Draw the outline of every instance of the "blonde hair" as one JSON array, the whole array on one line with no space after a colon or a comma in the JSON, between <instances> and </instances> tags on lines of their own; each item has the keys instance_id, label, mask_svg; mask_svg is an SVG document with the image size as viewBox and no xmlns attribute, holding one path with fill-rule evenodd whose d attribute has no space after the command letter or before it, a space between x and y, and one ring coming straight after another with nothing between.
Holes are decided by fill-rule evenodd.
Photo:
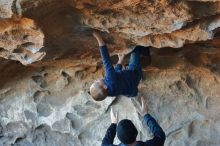
<instances>
[{"instance_id":1,"label":"blonde hair","mask_svg":"<svg viewBox=\"0 0 220 146\"><path fill-rule=\"evenodd\" d=\"M99 84L95 82L90 86L90 94L94 100L99 101L101 101L105 99L107 95L106 94L106 89L104 89L104 87Z\"/></svg>"}]
</instances>

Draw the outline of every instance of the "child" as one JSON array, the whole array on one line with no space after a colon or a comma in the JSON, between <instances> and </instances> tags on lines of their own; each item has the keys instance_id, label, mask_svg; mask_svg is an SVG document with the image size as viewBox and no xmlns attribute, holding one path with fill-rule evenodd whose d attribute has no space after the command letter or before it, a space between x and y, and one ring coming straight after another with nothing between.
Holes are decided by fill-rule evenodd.
<instances>
[{"instance_id":1,"label":"child","mask_svg":"<svg viewBox=\"0 0 220 146\"><path fill-rule=\"evenodd\" d=\"M115 67L112 66L109 54L106 46L100 34L94 31L93 35L96 39L98 42L100 48L99 48L104 67L105 73L105 74L104 78L96 80L91 86L90 89L90 94L93 98L93 99L97 101L101 101L105 99L108 96L113 96L124 95L128 97L132 97L137 96L138 90L138 85L142 77L142 69L140 63L140 54L142 54L146 56L149 56L149 48L141 46L136 46L134 50L131 53L129 64L127 68L126 69L122 69L122 63L125 55L118 55L119 60Z\"/></svg>"}]
</instances>

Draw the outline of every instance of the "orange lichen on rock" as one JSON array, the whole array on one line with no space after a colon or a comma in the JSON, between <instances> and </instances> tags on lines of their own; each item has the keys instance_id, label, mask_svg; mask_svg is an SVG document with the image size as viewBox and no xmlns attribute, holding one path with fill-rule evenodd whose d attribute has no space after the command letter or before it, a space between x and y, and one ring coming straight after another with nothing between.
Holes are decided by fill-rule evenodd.
<instances>
[{"instance_id":1,"label":"orange lichen on rock","mask_svg":"<svg viewBox=\"0 0 220 146\"><path fill-rule=\"evenodd\" d=\"M23 19L19 18L13 17L11 18L7 18L0 21L0 33L4 33L4 32L16 29L36 29L36 24L35 26L34 20L26 18L21 18Z\"/></svg>"},{"instance_id":2,"label":"orange lichen on rock","mask_svg":"<svg viewBox=\"0 0 220 146\"><path fill-rule=\"evenodd\" d=\"M19 61L23 64L26 65L36 61L40 60L45 56L45 52L39 52L39 50L43 47L44 37L43 33L39 30L38 30L36 25L32 19L25 18L21 18L11 17L13 18L8 18L1 20L0 21L0 34L1 38L0 43L1 50L0 51L0 55L1 57Z\"/></svg>"}]
</instances>

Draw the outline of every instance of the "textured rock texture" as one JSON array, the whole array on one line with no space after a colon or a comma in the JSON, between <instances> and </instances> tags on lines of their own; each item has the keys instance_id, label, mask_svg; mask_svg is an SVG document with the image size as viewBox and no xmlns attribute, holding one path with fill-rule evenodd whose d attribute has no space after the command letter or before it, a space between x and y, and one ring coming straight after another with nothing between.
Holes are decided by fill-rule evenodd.
<instances>
[{"instance_id":1,"label":"textured rock texture","mask_svg":"<svg viewBox=\"0 0 220 146\"><path fill-rule=\"evenodd\" d=\"M165 47L182 47L186 43L211 39L213 38L213 31L220 26L219 18L218 14L220 10L220 2L206 2L184 1L170 1L166 0L156 1L128 0L112 0L108 1L90 0L77 1L73 0L68 2L74 7L81 10L87 16L83 22L89 26L109 32L117 32L125 38L130 40L134 43L141 44L147 46L153 46L158 48Z\"/></svg>"},{"instance_id":2,"label":"textured rock texture","mask_svg":"<svg viewBox=\"0 0 220 146\"><path fill-rule=\"evenodd\" d=\"M99 146L107 128L110 124L109 107L113 106L119 113L120 119L129 118L134 122L139 131L138 140L146 140L152 136L143 124L143 120L137 113L132 100L122 96L109 98L101 102L94 102L88 93L89 87L94 80L103 76L103 71L97 44L91 35L93 29L101 30L109 49L113 63L117 62L117 53L129 50L133 45L140 44L146 46L151 46L152 62L150 66L143 66L143 79L139 86L140 94L146 97L148 101L149 111L158 121L165 131L167 138L164 146L220 146L220 139L220 60L220 0L197 0L181 1L161 0L157 1L149 0L64 0L1 0L0 5L0 58L0 115L0 145L31 146L39 145L58 146ZM115 143L119 142L116 138Z\"/></svg>"},{"instance_id":3,"label":"textured rock texture","mask_svg":"<svg viewBox=\"0 0 220 146\"><path fill-rule=\"evenodd\" d=\"M95 47L94 42L89 34L92 28L101 30L108 34L106 39L111 49L115 53L120 52L133 45L137 44L159 48L168 47L179 48L186 44L202 41L212 40L220 25L220 1L170 1L166 0L156 1L124 0L105 0L101 1L95 0L81 0L83 1L67 0L63 1L57 0L48 0L44 1L40 0L17 0L15 1L6 1L1 2L1 7L4 11L1 16L4 24L14 13L20 17L26 17L33 20L33 23L24 24L29 31L31 39L29 49L21 49L29 53L19 53L23 55L15 55L10 51L6 53L1 53L3 57L20 61L23 64L28 64L42 59L45 54L51 59L55 59L58 57L67 55L72 52L77 52L76 55L80 56L85 53L81 48L85 48L88 54L92 54L91 49ZM2 38L1 43L2 43L0 52L7 50L12 50L19 49L20 45L28 42L22 37L24 32L22 26L18 25L21 27L16 27L18 33L21 38L16 38L17 35L9 32L13 31L13 26L7 34L1 34ZM16 46L12 46L8 48L4 48L5 43L15 43ZM37 23L37 30L31 27ZM25 56L31 59L20 59ZM3 24L2 29L5 33L5 27ZM10 21L8 25L15 26ZM11 37L16 39L12 42ZM30 48L35 51L30 52ZM39 51L43 47L43 51Z\"/></svg>"},{"instance_id":4,"label":"textured rock texture","mask_svg":"<svg viewBox=\"0 0 220 146\"><path fill-rule=\"evenodd\" d=\"M33 20L26 18L7 18L0 21L0 23L1 33L0 31L1 39L0 44L1 48L0 53L0 57L2 57L8 59L17 60L21 62L22 64L26 65L31 63L37 61L41 60L45 55L45 52L39 52L39 50L43 47L44 37L43 33L41 31L35 30L37 29L35 24Z\"/></svg>"},{"instance_id":5,"label":"textured rock texture","mask_svg":"<svg viewBox=\"0 0 220 146\"><path fill-rule=\"evenodd\" d=\"M85 64L81 65L67 59L56 61L52 65L46 62L44 67L37 65L25 67L19 64L13 62L1 61L0 103L1 125L2 128L0 141L1 145L8 145L12 144L19 145L72 145L76 146L87 145L99 145L106 129L110 125L109 106L111 105L120 112L120 119L127 118L132 119L140 132L138 138L139 139L145 140L151 136L142 124L142 119L135 110L135 106L131 100L125 97L109 98L102 102L94 102L87 92L91 83L94 79L102 76L102 70L94 65ZM218 146L220 143L219 138L220 132L219 121L220 109L219 105L220 101L220 55L219 48L212 48L215 54L205 53L202 49L203 43L196 46L194 45L181 48L181 53L174 49L163 49L157 52L157 55L153 55L151 67L144 68L144 78L140 85L140 92L148 99L149 111L158 121L166 132L167 138L165 146L188 145L192 146L205 145Z\"/></svg>"}]
</instances>

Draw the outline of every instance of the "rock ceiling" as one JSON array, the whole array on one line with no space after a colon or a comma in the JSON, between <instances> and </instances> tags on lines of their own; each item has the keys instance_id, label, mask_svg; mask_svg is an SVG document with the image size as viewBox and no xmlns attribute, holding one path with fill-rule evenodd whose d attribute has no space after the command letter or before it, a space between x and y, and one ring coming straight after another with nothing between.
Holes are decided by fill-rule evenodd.
<instances>
[{"instance_id":1,"label":"rock ceiling","mask_svg":"<svg viewBox=\"0 0 220 146\"><path fill-rule=\"evenodd\" d=\"M157 48L166 48L164 47L180 48L187 44L192 44L209 40L216 38L216 34L219 30L220 24L220 1L192 1L181 1L161 0L157 1L151 0L146 1L140 0L83 0L79 1L75 0L36 0L3 0L0 4L0 17L2 18L0 22L1 33L0 48L0 56L7 59L16 60L25 65L44 59L49 60L55 60L58 58L67 58L70 56L75 59L84 58L90 60L97 57L97 53L91 50L97 47L91 35L92 29L96 29L101 30L106 37L106 40L113 54L125 50L130 46L137 44Z\"/></svg>"}]
</instances>

